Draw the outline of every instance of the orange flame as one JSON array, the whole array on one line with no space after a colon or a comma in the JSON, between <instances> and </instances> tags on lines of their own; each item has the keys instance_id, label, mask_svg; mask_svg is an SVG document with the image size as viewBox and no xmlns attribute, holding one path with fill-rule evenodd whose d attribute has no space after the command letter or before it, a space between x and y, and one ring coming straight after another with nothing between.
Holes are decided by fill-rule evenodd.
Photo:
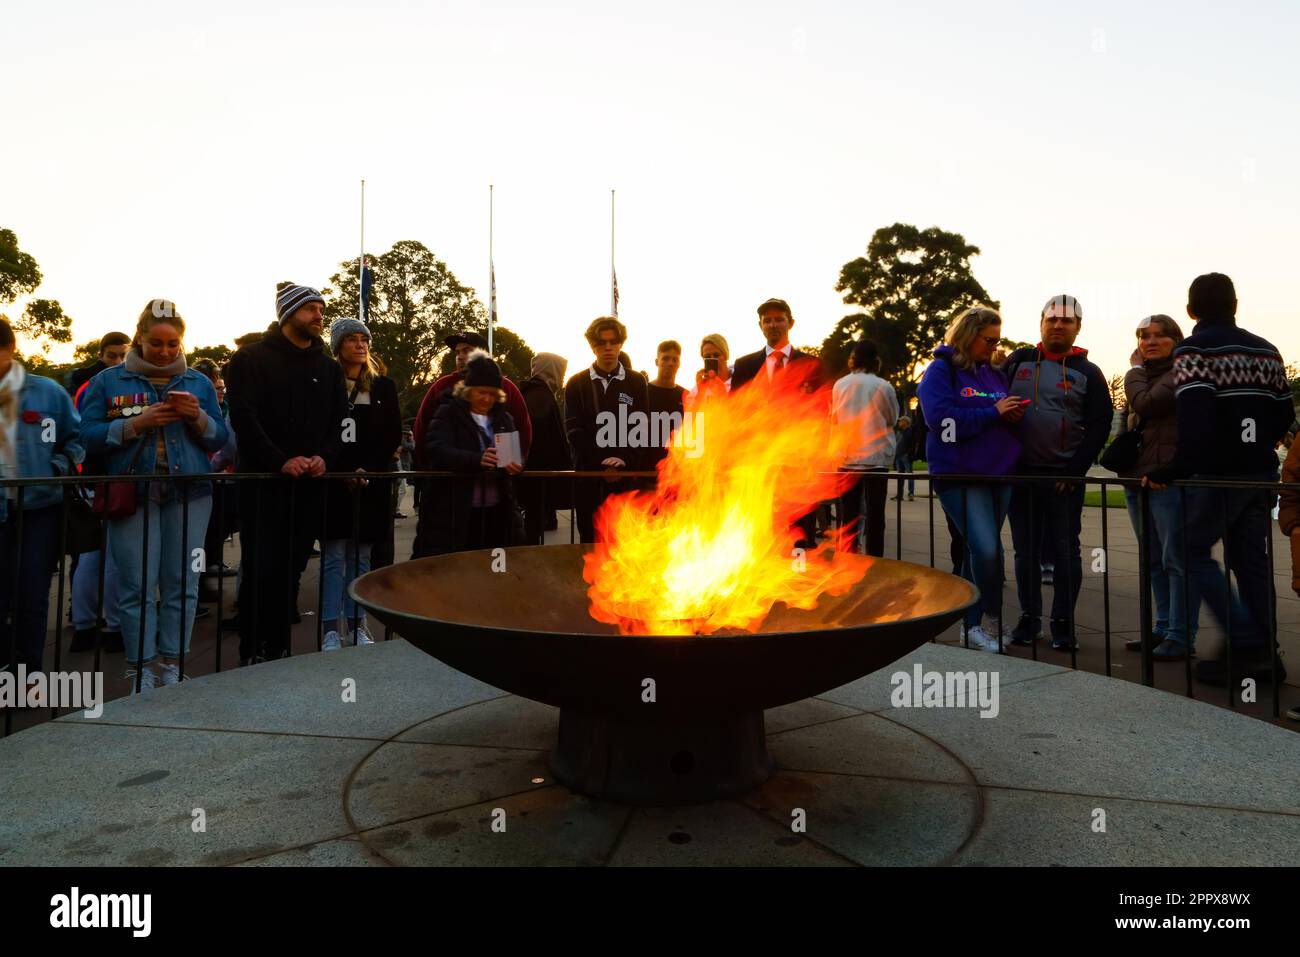
<instances>
[{"instance_id":1,"label":"orange flame","mask_svg":"<svg viewBox=\"0 0 1300 957\"><path fill-rule=\"evenodd\" d=\"M659 469L658 489L610 496L594 517L599 541L583 560L593 619L617 625L623 634L709 634L728 629L756 630L778 601L799 609L814 609L821 594L840 595L863 578L873 559L838 550L840 531L833 536L834 550L796 551L800 534L794 522L853 483L855 476L836 472L849 450L863 444L862 422L829 423L829 385L813 391L805 382L810 363L792 363L769 383L764 373L732 394L706 394L694 404ZM868 438L868 442L885 440L889 430Z\"/></svg>"}]
</instances>

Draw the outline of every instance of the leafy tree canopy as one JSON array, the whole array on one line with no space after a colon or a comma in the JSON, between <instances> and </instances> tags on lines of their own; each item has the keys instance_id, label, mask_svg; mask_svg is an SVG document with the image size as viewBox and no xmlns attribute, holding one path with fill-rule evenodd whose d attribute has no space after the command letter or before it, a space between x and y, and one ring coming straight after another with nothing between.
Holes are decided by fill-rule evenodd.
<instances>
[{"instance_id":1,"label":"leafy tree canopy","mask_svg":"<svg viewBox=\"0 0 1300 957\"><path fill-rule=\"evenodd\" d=\"M854 342L864 337L874 339L880 350L883 376L898 385L909 385L918 366L928 361L932 349L941 341L948 324L961 309L978 304L999 308L972 273L969 259L980 252L959 234L932 227L922 230L912 225L897 223L874 232L865 255L843 265L836 287L847 304L859 306L864 310L843 318L822 346L838 360L846 360Z\"/></svg>"}]
</instances>

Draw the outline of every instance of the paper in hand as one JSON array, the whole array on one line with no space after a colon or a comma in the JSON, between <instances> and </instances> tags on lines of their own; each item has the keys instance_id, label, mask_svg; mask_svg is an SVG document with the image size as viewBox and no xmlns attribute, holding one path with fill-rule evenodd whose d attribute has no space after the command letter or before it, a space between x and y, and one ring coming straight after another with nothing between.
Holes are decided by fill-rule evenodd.
<instances>
[{"instance_id":1,"label":"paper in hand","mask_svg":"<svg viewBox=\"0 0 1300 957\"><path fill-rule=\"evenodd\" d=\"M505 468L512 464L516 464L522 467L523 463L519 432L514 431L510 432L500 433L495 434L497 453L497 467Z\"/></svg>"}]
</instances>

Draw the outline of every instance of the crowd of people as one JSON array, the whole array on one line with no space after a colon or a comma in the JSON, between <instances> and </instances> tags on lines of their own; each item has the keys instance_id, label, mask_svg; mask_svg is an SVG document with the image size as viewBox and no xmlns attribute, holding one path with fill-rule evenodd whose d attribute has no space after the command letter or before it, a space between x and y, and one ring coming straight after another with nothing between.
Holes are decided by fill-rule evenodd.
<instances>
[{"instance_id":1,"label":"crowd of people","mask_svg":"<svg viewBox=\"0 0 1300 957\"><path fill-rule=\"evenodd\" d=\"M856 342L840 377L791 344L792 310L773 298L756 309L764 347L733 360L723 335L704 335L693 387L677 385L683 346L671 339L657 345L654 376L634 370L625 350L628 329L615 317L598 317L585 332L594 362L566 380L564 358L541 352L519 384L504 376L479 333L465 330L446 339L457 368L431 385L410 427L403 423L398 388L370 348L370 330L359 319L337 319L325 330L322 295L306 286L287 285L276 293L277 324L225 363L185 362L185 323L174 303L155 299L141 312L133 332L104 335L98 360L59 385L26 372L14 358L14 332L0 322L0 478L80 474L87 479L84 511L103 527L77 554L72 583L73 650L122 651L138 689L179 682L204 579L236 574L241 665L286 655L302 574L319 543L324 650L372 643L363 609L348 597L348 585L369 569L390 562L404 469L450 471L449 479L414 482L418 517L412 557L543 541L559 510L573 508L582 543L596 541L595 514L607 496L646 484L636 473L654 469L667 449L601 430L602 418L636 413L680 419L705 399L778 377L825 394L831 427L844 430L844 490L835 503L839 548L882 556L890 472L908 473L923 458L952 535L954 567L981 590L961 627L963 642L987 652L1037 642L1047 632L1056 651L1076 649L1075 610L1083 579L1080 539L1086 475L1097 460L1135 482L1124 489L1135 533L1145 538L1155 615L1153 659L1173 662L1194 654L1199 607L1205 601L1232 636L1232 677L1222 657L1197 661L1196 676L1208 682L1286 675L1271 643L1266 548L1272 492L1169 484L1176 479L1277 481L1277 449L1296 419L1284 365L1276 347L1236 325L1236 293L1228 277L1210 273L1192 282L1187 305L1191 336L1166 314L1138 322L1120 437L1111 442L1114 411L1106 377L1079 344L1083 306L1071 295L1054 295L1042 309L1039 344L1004 353L1000 314L977 304L955 317L921 377L913 410L884 377L876 342ZM22 511L22 582L0 581L0 618L16 629L19 661L40 671L63 497L61 487L34 485L0 495L0 549L12 555ZM1002 528L1010 522L1018 618L1006 629ZM797 521L796 544L814 548L828 516L821 505ZM517 480L523 472L572 470L604 472L600 481ZM296 481L223 483L196 477L230 471L280 474ZM1300 496L1283 492L1281 522L1286 534L1300 529ZM236 571L221 563L222 543L237 530L242 558ZM1211 552L1221 540L1234 591ZM1300 476L1300 456L1285 465L1288 481ZM313 481L329 471L352 478ZM1053 594L1044 609L1044 572Z\"/></svg>"}]
</instances>

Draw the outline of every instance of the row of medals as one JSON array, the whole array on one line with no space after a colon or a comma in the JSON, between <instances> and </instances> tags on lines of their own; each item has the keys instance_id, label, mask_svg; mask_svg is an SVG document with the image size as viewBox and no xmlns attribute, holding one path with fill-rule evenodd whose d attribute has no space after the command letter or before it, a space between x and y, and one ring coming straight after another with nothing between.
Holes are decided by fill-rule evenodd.
<instances>
[{"instance_id":1,"label":"row of medals","mask_svg":"<svg viewBox=\"0 0 1300 957\"><path fill-rule=\"evenodd\" d=\"M137 404L128 406L122 405L115 406L121 416L126 417L143 413L147 409L145 405ZM134 395L132 400L138 400L144 397L138 395Z\"/></svg>"}]
</instances>

